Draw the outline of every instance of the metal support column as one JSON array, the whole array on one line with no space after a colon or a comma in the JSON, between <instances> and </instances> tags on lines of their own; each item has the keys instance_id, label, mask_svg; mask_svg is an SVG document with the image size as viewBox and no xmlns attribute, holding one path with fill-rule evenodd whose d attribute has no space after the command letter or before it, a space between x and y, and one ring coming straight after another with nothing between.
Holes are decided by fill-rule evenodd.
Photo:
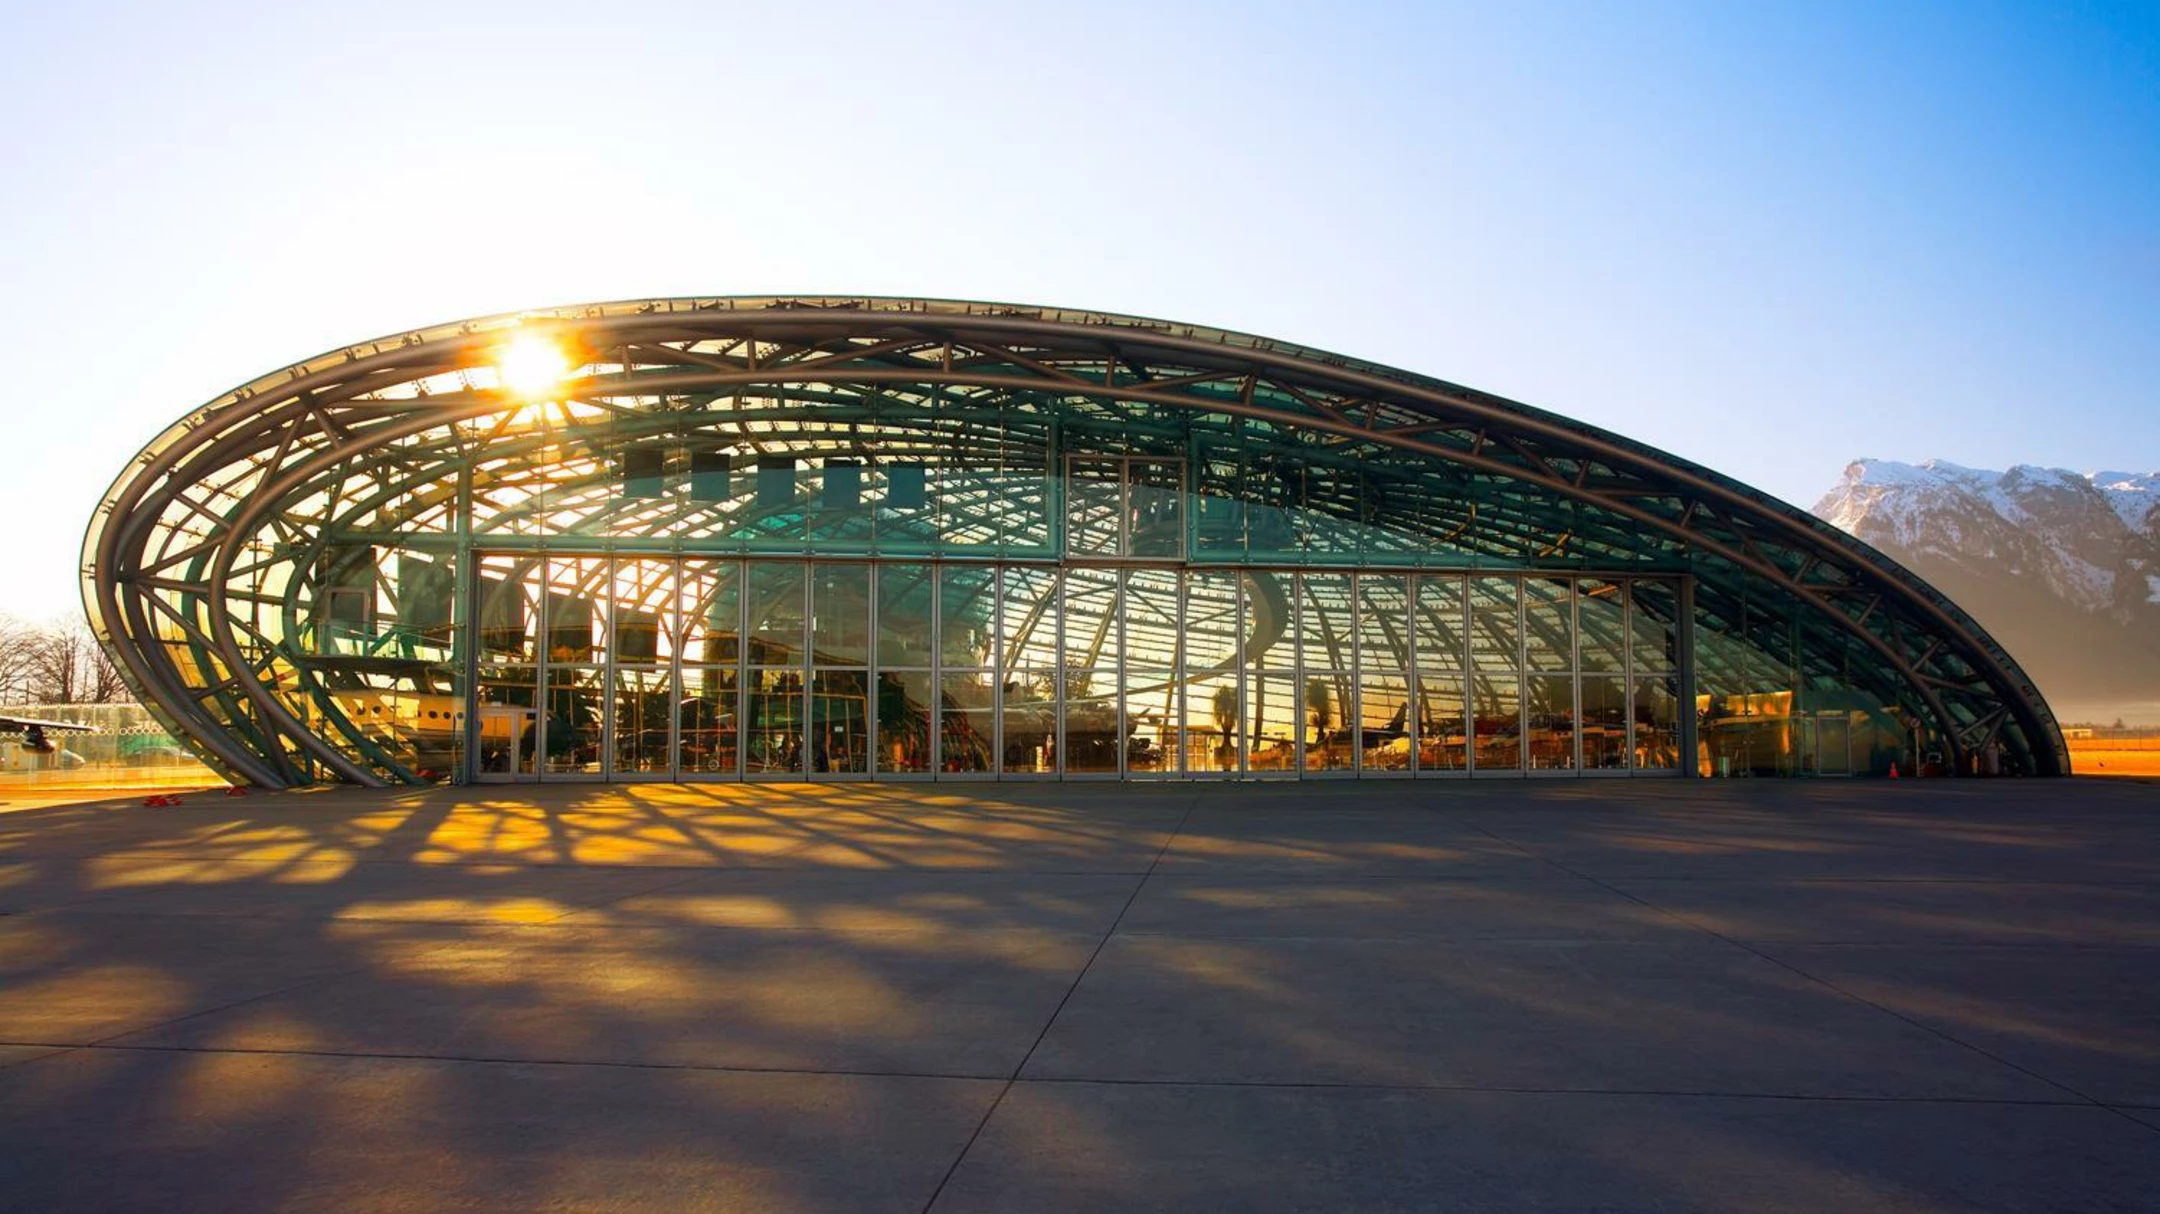
<instances>
[{"instance_id":1,"label":"metal support column","mask_svg":"<svg viewBox=\"0 0 2160 1214\"><path fill-rule=\"evenodd\" d=\"M1693 636L1694 611L1694 581L1692 577L1681 577L1677 592L1676 631L1679 692L1676 706L1679 746L1678 764L1683 778L1699 777L1696 699L1696 679Z\"/></svg>"}]
</instances>

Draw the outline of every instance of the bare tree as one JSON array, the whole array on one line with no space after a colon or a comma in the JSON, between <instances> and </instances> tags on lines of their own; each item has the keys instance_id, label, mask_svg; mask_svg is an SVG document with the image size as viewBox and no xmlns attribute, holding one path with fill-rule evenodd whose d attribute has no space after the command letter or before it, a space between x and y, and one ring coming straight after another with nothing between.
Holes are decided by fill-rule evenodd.
<instances>
[{"instance_id":1,"label":"bare tree","mask_svg":"<svg viewBox=\"0 0 2160 1214\"><path fill-rule=\"evenodd\" d=\"M91 637L87 675L88 702L101 704L132 701L133 697L123 680L106 647Z\"/></svg>"},{"instance_id":2,"label":"bare tree","mask_svg":"<svg viewBox=\"0 0 2160 1214\"><path fill-rule=\"evenodd\" d=\"M0 703L22 703L32 701L34 659L41 646L37 628L13 616L0 616Z\"/></svg>"},{"instance_id":3,"label":"bare tree","mask_svg":"<svg viewBox=\"0 0 2160 1214\"><path fill-rule=\"evenodd\" d=\"M62 618L36 625L9 617L0 619L0 702L53 704L123 702L130 698L108 655L81 619Z\"/></svg>"}]
</instances>

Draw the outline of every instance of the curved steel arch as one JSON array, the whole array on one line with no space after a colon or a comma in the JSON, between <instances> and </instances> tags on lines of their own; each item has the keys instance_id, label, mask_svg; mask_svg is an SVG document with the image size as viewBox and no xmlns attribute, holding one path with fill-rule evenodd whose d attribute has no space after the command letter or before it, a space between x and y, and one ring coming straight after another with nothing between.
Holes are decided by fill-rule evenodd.
<instances>
[{"instance_id":1,"label":"curved steel arch","mask_svg":"<svg viewBox=\"0 0 2160 1214\"><path fill-rule=\"evenodd\" d=\"M1959 768L1972 749L1999 740L2041 774L2067 774L2068 756L2048 707L2011 657L1953 603L1880 553L1798 510L1721 475L1611 433L1459 385L1247 335L1101 313L906 299L720 298L629 301L465 321L346 347L265 376L207 404L151 442L108 491L85 534L84 593L91 620L140 697L235 776L274 787L311 779L310 767L362 784L412 777L391 759L347 754L306 724L275 688L293 667L279 637L236 631L230 609L237 571L260 569L325 538L293 522L325 500L322 532L373 507L332 508L357 463L369 472L376 505L425 490L426 512L469 506L479 472L517 410L533 408L490 384L493 353L511 331L539 329L577 350L586 372L561 386L560 396L625 433L653 435L778 415L711 407L749 389L798 394L808 417L836 417L850 395L868 401L909 394L949 413L962 430L1015 400L1070 411L1081 400L1242 420L1360 452L1390 451L1537 490L1556 506L1586 510L1616 547L1629 523L1677 543L1698 579L1754 578L1783 590L1883 662L1923 705ZM1555 531L1554 551L1579 541L1571 525ZM300 578L285 578L288 619Z\"/></svg>"}]
</instances>

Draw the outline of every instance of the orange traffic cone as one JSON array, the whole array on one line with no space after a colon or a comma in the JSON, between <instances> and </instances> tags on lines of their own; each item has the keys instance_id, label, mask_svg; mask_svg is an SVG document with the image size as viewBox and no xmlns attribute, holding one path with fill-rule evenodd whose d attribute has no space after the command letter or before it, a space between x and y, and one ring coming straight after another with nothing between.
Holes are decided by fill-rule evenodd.
<instances>
[{"instance_id":1,"label":"orange traffic cone","mask_svg":"<svg viewBox=\"0 0 2160 1214\"><path fill-rule=\"evenodd\" d=\"M1900 778L1897 765L1894 760L1890 765L1889 772L1889 778L1894 780Z\"/></svg>"}]
</instances>

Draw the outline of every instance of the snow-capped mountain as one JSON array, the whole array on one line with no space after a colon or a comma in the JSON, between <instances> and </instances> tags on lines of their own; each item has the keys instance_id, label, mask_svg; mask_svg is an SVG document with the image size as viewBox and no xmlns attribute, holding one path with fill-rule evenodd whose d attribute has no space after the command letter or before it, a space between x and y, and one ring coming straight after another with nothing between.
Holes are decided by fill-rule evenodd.
<instances>
[{"instance_id":1,"label":"snow-capped mountain","mask_svg":"<svg viewBox=\"0 0 2160 1214\"><path fill-rule=\"evenodd\" d=\"M2076 472L2022 465L2000 472L1969 468L1936 459L1917 465L1864 458L1849 465L1841 481L1815 505L1813 513L1892 556L1951 596L2011 651L2066 720L2087 715L2113 716L2108 707L2126 700L2160 701L2160 472Z\"/></svg>"}]
</instances>

